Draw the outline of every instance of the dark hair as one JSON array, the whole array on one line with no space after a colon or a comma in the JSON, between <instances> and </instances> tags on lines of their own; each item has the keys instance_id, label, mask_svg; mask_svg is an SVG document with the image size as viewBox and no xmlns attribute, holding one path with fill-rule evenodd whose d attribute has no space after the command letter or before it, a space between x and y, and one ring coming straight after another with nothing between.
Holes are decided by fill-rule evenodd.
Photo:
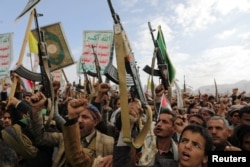
<instances>
[{"instance_id":1,"label":"dark hair","mask_svg":"<svg viewBox=\"0 0 250 167\"><path fill-rule=\"evenodd\" d=\"M208 98L208 101L216 98L212 95L211 94Z\"/></svg>"},{"instance_id":2,"label":"dark hair","mask_svg":"<svg viewBox=\"0 0 250 167\"><path fill-rule=\"evenodd\" d=\"M7 104L3 102L0 102L0 108L2 111L7 110L5 109Z\"/></svg>"},{"instance_id":3,"label":"dark hair","mask_svg":"<svg viewBox=\"0 0 250 167\"><path fill-rule=\"evenodd\" d=\"M238 130L237 131L237 136L239 140L239 144L241 145L239 145L241 149L243 149L242 144L243 146L243 138L246 136L250 136L250 126L248 125L240 125Z\"/></svg>"},{"instance_id":4,"label":"dark hair","mask_svg":"<svg viewBox=\"0 0 250 167\"><path fill-rule=\"evenodd\" d=\"M250 114L250 106L246 106L242 108L239 110L239 116L241 119L244 113Z\"/></svg>"},{"instance_id":5,"label":"dark hair","mask_svg":"<svg viewBox=\"0 0 250 167\"><path fill-rule=\"evenodd\" d=\"M11 148L5 143L1 141L0 142L0 165L1 167L5 166L12 167L18 167L18 157L15 151Z\"/></svg>"},{"instance_id":6,"label":"dark hair","mask_svg":"<svg viewBox=\"0 0 250 167\"><path fill-rule=\"evenodd\" d=\"M27 96L31 97L32 95L32 93L30 92L24 92L23 94L23 98L25 98Z\"/></svg>"},{"instance_id":7,"label":"dark hair","mask_svg":"<svg viewBox=\"0 0 250 167\"><path fill-rule=\"evenodd\" d=\"M120 101L120 97L115 97L114 102L114 106L118 101L119 99Z\"/></svg>"},{"instance_id":8,"label":"dark hair","mask_svg":"<svg viewBox=\"0 0 250 167\"><path fill-rule=\"evenodd\" d=\"M112 98L111 101L110 105L112 109L116 109L115 106L118 101L119 99L120 101L120 97L118 96L116 96Z\"/></svg>"},{"instance_id":9,"label":"dark hair","mask_svg":"<svg viewBox=\"0 0 250 167\"><path fill-rule=\"evenodd\" d=\"M173 102L172 104L171 102L171 108L175 107L176 105L177 107L177 102Z\"/></svg>"},{"instance_id":10,"label":"dark hair","mask_svg":"<svg viewBox=\"0 0 250 167\"><path fill-rule=\"evenodd\" d=\"M193 103L189 104L189 105L187 109L187 114L190 114L191 110L191 109L195 108L195 104Z\"/></svg>"},{"instance_id":11,"label":"dark hair","mask_svg":"<svg viewBox=\"0 0 250 167\"><path fill-rule=\"evenodd\" d=\"M171 120L173 124L174 124L174 123L176 119L176 118L175 114L170 111L167 109L162 108L159 115L163 114L167 114L172 116Z\"/></svg>"},{"instance_id":12,"label":"dark hair","mask_svg":"<svg viewBox=\"0 0 250 167\"><path fill-rule=\"evenodd\" d=\"M201 120L202 120L202 124L201 127L202 125L205 129L207 126L207 124L203 116L199 114L191 114L193 115L189 115L188 120L188 122L191 117L196 117Z\"/></svg>"},{"instance_id":13,"label":"dark hair","mask_svg":"<svg viewBox=\"0 0 250 167\"><path fill-rule=\"evenodd\" d=\"M189 125L185 127L182 132L180 136L179 144L185 131L190 131L194 133L199 133L205 140L205 155L208 155L208 152L211 151L212 151L213 147L213 141L211 136L207 129L199 125Z\"/></svg>"}]
</instances>

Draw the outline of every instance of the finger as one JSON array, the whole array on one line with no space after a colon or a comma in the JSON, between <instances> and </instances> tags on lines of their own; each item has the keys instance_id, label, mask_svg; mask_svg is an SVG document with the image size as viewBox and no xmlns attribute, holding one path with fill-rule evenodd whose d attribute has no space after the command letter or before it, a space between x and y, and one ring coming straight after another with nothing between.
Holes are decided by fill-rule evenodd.
<instances>
[{"instance_id":1,"label":"finger","mask_svg":"<svg viewBox=\"0 0 250 167\"><path fill-rule=\"evenodd\" d=\"M85 99L74 99L70 101L69 102L69 103L71 107L75 108L86 105L87 104L87 100Z\"/></svg>"},{"instance_id":2,"label":"finger","mask_svg":"<svg viewBox=\"0 0 250 167\"><path fill-rule=\"evenodd\" d=\"M103 160L102 159L100 167L107 167L106 162L107 161Z\"/></svg>"},{"instance_id":3,"label":"finger","mask_svg":"<svg viewBox=\"0 0 250 167\"><path fill-rule=\"evenodd\" d=\"M41 92L40 91L40 95L42 99L46 99L46 96Z\"/></svg>"},{"instance_id":4,"label":"finger","mask_svg":"<svg viewBox=\"0 0 250 167\"><path fill-rule=\"evenodd\" d=\"M105 162L104 167L112 167L112 161L106 161L106 164Z\"/></svg>"},{"instance_id":5,"label":"finger","mask_svg":"<svg viewBox=\"0 0 250 167\"><path fill-rule=\"evenodd\" d=\"M231 151L231 149L232 151L231 146L226 146L225 149L225 151Z\"/></svg>"}]
</instances>

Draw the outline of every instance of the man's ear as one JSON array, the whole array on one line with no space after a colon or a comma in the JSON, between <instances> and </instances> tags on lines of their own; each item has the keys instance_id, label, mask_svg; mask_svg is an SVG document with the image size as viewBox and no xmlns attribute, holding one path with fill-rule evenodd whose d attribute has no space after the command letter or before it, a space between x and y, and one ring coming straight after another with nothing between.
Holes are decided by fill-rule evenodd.
<instances>
[{"instance_id":1,"label":"man's ear","mask_svg":"<svg viewBox=\"0 0 250 167\"><path fill-rule=\"evenodd\" d=\"M203 164L206 164L208 161L208 156L206 155L204 155L203 160Z\"/></svg>"},{"instance_id":2,"label":"man's ear","mask_svg":"<svg viewBox=\"0 0 250 167\"><path fill-rule=\"evenodd\" d=\"M100 122L101 121L97 119L93 120L95 121L95 124L93 125L97 126Z\"/></svg>"}]
</instances>

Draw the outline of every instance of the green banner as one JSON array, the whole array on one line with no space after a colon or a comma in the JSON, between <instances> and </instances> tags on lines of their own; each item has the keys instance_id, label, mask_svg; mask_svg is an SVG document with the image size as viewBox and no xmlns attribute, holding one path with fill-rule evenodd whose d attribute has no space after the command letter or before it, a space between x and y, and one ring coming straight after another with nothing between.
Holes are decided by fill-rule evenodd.
<instances>
[{"instance_id":1,"label":"green banner","mask_svg":"<svg viewBox=\"0 0 250 167\"><path fill-rule=\"evenodd\" d=\"M68 66L74 64L74 60L71 53L70 49L69 49L67 41L63 31L61 23L60 22L42 27L41 28L41 29L44 33L45 37L45 41L47 45L47 49L49 57L49 62L50 60L51 66L50 71L54 71ZM35 30L32 30L32 32L36 39L38 40L37 38L37 34Z\"/></svg>"},{"instance_id":2,"label":"green banner","mask_svg":"<svg viewBox=\"0 0 250 167\"><path fill-rule=\"evenodd\" d=\"M168 55L166 48L166 46L164 38L163 33L160 26L158 28L157 41L159 48L161 52L161 54L164 60L168 67L169 81L171 86L172 85L173 85L175 77L176 74L175 69Z\"/></svg>"}]
</instances>

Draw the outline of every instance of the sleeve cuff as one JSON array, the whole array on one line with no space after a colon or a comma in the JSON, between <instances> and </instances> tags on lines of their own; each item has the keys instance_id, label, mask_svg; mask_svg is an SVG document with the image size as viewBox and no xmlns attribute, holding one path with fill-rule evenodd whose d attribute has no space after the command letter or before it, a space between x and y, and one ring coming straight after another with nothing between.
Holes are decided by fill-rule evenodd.
<instances>
[{"instance_id":1,"label":"sleeve cuff","mask_svg":"<svg viewBox=\"0 0 250 167\"><path fill-rule=\"evenodd\" d=\"M66 118L66 123L63 125L68 126L69 126L73 125L77 123L78 118L70 119Z\"/></svg>"}]
</instances>

